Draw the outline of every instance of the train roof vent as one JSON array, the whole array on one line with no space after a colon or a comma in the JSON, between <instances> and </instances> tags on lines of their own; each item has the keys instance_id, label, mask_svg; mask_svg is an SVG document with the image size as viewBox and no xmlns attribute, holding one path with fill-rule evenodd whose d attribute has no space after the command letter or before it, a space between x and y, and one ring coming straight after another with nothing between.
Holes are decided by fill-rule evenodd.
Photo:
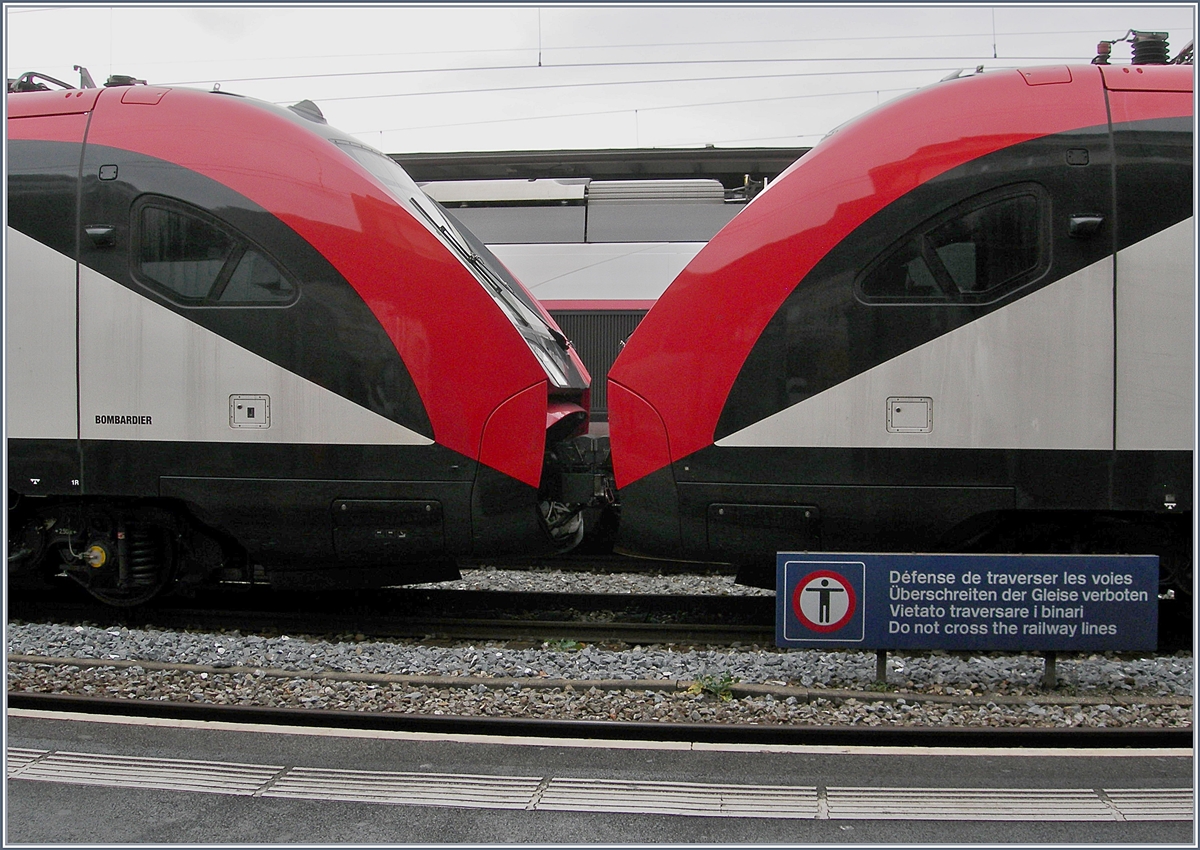
<instances>
[{"instance_id":1,"label":"train roof vent","mask_svg":"<svg viewBox=\"0 0 1200 850\"><path fill-rule=\"evenodd\" d=\"M643 201L689 201L723 203L725 194L722 182L714 179L592 181L588 188L588 202Z\"/></svg>"}]
</instances>

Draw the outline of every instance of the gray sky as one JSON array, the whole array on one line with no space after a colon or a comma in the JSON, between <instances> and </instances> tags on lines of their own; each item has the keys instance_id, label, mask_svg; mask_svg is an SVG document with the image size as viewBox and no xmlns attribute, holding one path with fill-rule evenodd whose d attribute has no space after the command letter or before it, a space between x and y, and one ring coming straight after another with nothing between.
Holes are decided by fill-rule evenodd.
<instances>
[{"instance_id":1,"label":"gray sky","mask_svg":"<svg viewBox=\"0 0 1200 850\"><path fill-rule=\"evenodd\" d=\"M32 69L78 85L77 64L87 67L98 84L114 72L158 83L221 89L284 104L313 99L333 125L387 152L696 146L811 145L835 126L890 98L963 69L1090 61L1098 41L1121 38L1129 29L1169 32L1172 56L1194 37L1194 5L839 5L721 5L364 6L67 6L5 4L6 65L9 78ZM1114 62L1128 62L1129 45L1115 45Z\"/></svg>"}]
</instances>

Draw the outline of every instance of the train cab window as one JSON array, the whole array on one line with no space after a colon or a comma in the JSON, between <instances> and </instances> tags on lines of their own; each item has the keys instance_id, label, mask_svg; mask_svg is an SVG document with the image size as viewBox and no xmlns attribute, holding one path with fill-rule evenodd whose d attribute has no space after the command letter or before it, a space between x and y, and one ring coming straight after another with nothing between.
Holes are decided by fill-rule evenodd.
<instances>
[{"instance_id":1,"label":"train cab window","mask_svg":"<svg viewBox=\"0 0 1200 850\"><path fill-rule=\"evenodd\" d=\"M292 300L295 293L294 287L271 262L258 251L250 249L245 251L224 288L218 296L218 300L225 303L285 302Z\"/></svg>"},{"instance_id":2,"label":"train cab window","mask_svg":"<svg viewBox=\"0 0 1200 850\"><path fill-rule=\"evenodd\" d=\"M858 281L858 293L867 303L988 303L1040 277L1049 266L1048 200L1042 188L1027 184L985 193L929 221L870 267Z\"/></svg>"},{"instance_id":3,"label":"train cab window","mask_svg":"<svg viewBox=\"0 0 1200 850\"><path fill-rule=\"evenodd\" d=\"M226 263L233 248L233 240L205 222L168 209L146 206L141 209L139 267L145 277L187 300L203 300L209 293Z\"/></svg>"},{"instance_id":4,"label":"train cab window","mask_svg":"<svg viewBox=\"0 0 1200 850\"><path fill-rule=\"evenodd\" d=\"M912 240L890 256L862 281L861 290L869 299L922 300L937 300L945 298L945 294L927 265L923 255L923 246L921 240Z\"/></svg>"},{"instance_id":5,"label":"train cab window","mask_svg":"<svg viewBox=\"0 0 1200 850\"><path fill-rule=\"evenodd\" d=\"M227 305L281 305L291 303L297 295L296 287L272 261L246 239L201 211L168 199L150 198L137 203L134 210L135 235L134 272L139 279L163 292L173 300L194 306Z\"/></svg>"}]
</instances>

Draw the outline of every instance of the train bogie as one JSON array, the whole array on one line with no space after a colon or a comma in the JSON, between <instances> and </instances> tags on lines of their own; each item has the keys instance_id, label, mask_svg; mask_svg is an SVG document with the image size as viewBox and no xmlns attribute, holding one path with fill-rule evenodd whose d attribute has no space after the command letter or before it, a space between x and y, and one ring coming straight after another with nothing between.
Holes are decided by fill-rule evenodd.
<instances>
[{"instance_id":1,"label":"train bogie","mask_svg":"<svg viewBox=\"0 0 1200 850\"><path fill-rule=\"evenodd\" d=\"M586 429L589 378L551 318L478 241L449 221L392 160L331 128L311 103L284 109L227 94L140 85L10 94L8 103L7 360L11 566L31 566L40 559L77 577L112 575L102 593L111 600L141 600L148 584L196 571L209 575L214 561L259 564L278 583L416 581L445 577L454 556L562 545L576 530L553 505L556 470L546 468L547 450ZM149 583L150 566L130 570L120 529L151 527L159 574ZM187 539L199 535L206 556L187 559Z\"/></svg>"},{"instance_id":2,"label":"train bogie","mask_svg":"<svg viewBox=\"0 0 1200 850\"><path fill-rule=\"evenodd\" d=\"M1195 295L1191 67L1094 65L991 72L948 80L879 108L833 133L784 173L702 249L651 309L608 373L613 469L622 505L620 543L631 550L739 562L745 578L773 582L773 552L794 549L844 551L1061 551L1148 551L1164 554L1189 587L1191 537Z\"/></svg>"}]
</instances>

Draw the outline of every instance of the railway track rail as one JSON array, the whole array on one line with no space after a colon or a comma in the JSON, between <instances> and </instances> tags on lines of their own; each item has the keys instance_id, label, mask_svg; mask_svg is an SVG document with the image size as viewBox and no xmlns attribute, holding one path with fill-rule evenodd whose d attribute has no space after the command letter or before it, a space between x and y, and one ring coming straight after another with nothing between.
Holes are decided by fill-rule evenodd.
<instances>
[{"instance_id":1,"label":"railway track rail","mask_svg":"<svg viewBox=\"0 0 1200 850\"><path fill-rule=\"evenodd\" d=\"M365 593L310 594L243 591L168 602L131 609L114 609L82 599L62 603L20 594L9 599L9 618L29 622L87 622L102 626L151 626L170 629L233 630L322 635L352 635L382 639L574 641L591 643L614 642L630 643L769 644L774 640L774 598L769 596L723 597L624 594L479 591L399 588Z\"/></svg>"},{"instance_id":2,"label":"railway track rail","mask_svg":"<svg viewBox=\"0 0 1200 850\"><path fill-rule=\"evenodd\" d=\"M17 592L10 593L8 618L30 622L86 622L98 625L218 631L231 630L320 635L353 635L359 638L437 640L573 641L584 643L735 645L773 645L775 640L775 600L773 596L696 596L620 593L528 592L481 590L391 588L368 592L347 591L321 594L271 591L258 588L235 588L202 593L193 598L160 600L150 605L124 609L107 607L77 593L66 601ZM1192 649L1192 607L1189 601L1165 603L1160 609L1159 652L1166 653Z\"/></svg>"}]
</instances>

